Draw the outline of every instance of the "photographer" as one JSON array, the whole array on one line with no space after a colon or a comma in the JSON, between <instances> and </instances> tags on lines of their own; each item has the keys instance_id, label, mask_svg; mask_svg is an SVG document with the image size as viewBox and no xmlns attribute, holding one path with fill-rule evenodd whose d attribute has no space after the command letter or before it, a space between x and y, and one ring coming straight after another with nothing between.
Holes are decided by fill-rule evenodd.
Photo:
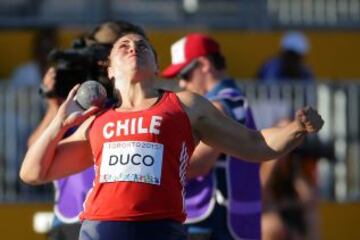
<instances>
[{"instance_id":1,"label":"photographer","mask_svg":"<svg viewBox=\"0 0 360 240\"><path fill-rule=\"evenodd\" d=\"M41 122L37 128L32 134L28 140L29 147L36 141L48 126L55 116L60 106L66 98L69 90L75 85L89 79L99 81L107 88L108 96L112 96L112 88L104 71L108 52L122 31L132 27L132 24L121 21L116 22L107 22L98 26L82 38L77 40L77 46L63 51L54 50L50 55L50 59L55 62L55 66L48 69L44 77L40 88L40 92L47 102L47 111ZM83 203L87 194L93 185L94 173L92 166L82 172L54 181L55 193L54 217L51 229L48 235L48 239L64 240L71 239L78 239L79 231L81 226L78 216L83 209ZM70 136L75 129L70 129L65 136Z\"/></svg>"}]
</instances>

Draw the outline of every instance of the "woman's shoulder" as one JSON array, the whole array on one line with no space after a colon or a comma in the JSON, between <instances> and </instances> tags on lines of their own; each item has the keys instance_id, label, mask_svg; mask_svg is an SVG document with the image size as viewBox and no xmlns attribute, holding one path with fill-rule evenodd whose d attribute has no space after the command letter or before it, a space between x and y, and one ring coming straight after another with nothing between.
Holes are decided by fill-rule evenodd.
<instances>
[{"instance_id":1,"label":"woman's shoulder","mask_svg":"<svg viewBox=\"0 0 360 240\"><path fill-rule=\"evenodd\" d=\"M183 104L189 107L192 106L194 106L200 99L200 102L203 97L197 94L190 91L184 90L175 93L177 97L178 97L182 104Z\"/></svg>"}]
</instances>

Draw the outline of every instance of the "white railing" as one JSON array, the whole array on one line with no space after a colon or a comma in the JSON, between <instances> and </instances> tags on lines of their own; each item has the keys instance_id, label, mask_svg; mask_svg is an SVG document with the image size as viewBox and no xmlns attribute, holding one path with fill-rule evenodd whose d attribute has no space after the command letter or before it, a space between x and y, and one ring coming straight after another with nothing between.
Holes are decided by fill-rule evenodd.
<instances>
[{"instance_id":1,"label":"white railing","mask_svg":"<svg viewBox=\"0 0 360 240\"><path fill-rule=\"evenodd\" d=\"M18 88L12 87L0 82L0 201L20 201L34 199L40 200L52 190L49 186L31 187L22 183L18 177L19 168L25 152L28 137L39 121L42 115L43 109L41 101L37 89L27 88Z\"/></svg>"},{"instance_id":2,"label":"white railing","mask_svg":"<svg viewBox=\"0 0 360 240\"><path fill-rule=\"evenodd\" d=\"M259 128L271 126L280 119L286 117L291 117L300 106L310 105L316 107L327 122L321 132L317 135L308 139L304 149L319 159L317 166L319 190L324 198L342 201L360 199L360 112L359 108L360 98L360 83L305 85L298 84L262 85L251 82L239 81L239 85L243 88L253 109L256 123ZM26 142L28 137L40 120L44 111L43 102L39 96L36 89L26 88L22 89L10 87L0 82L0 202L49 200L52 198L51 191L51 186L31 187L21 183L18 177L18 171L26 149ZM160 81L159 85L169 89L176 89L176 81Z\"/></svg>"}]
</instances>

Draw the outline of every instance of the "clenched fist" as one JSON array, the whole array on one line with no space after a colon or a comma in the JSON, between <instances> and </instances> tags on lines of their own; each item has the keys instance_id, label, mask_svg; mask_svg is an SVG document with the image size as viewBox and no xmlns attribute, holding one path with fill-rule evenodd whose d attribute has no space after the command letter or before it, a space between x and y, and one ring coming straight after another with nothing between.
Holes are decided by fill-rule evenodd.
<instances>
[{"instance_id":1,"label":"clenched fist","mask_svg":"<svg viewBox=\"0 0 360 240\"><path fill-rule=\"evenodd\" d=\"M324 122L320 114L314 109L310 107L304 107L296 112L295 120L299 125L300 129L301 128L308 133L312 133L317 132L321 129L324 124Z\"/></svg>"}]
</instances>

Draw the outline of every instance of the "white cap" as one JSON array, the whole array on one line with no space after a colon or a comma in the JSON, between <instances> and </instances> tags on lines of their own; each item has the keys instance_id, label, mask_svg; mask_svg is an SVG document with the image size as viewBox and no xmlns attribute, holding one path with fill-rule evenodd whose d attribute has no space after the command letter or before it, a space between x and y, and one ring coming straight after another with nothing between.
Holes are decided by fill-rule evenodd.
<instances>
[{"instance_id":1,"label":"white cap","mask_svg":"<svg viewBox=\"0 0 360 240\"><path fill-rule=\"evenodd\" d=\"M281 48L285 50L291 50L301 55L305 55L308 52L309 48L309 43L305 35L300 32L292 31L293 32L289 32L284 35L281 41Z\"/></svg>"}]
</instances>

